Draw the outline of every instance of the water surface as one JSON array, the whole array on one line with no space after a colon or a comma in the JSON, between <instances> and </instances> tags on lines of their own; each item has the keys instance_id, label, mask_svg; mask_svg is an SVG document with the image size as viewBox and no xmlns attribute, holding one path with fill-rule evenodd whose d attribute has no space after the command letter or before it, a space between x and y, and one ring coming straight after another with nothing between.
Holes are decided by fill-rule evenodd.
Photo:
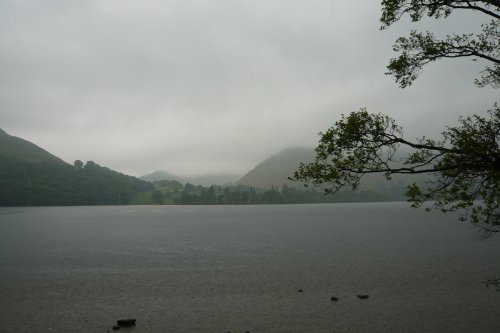
<instances>
[{"instance_id":1,"label":"water surface","mask_svg":"<svg viewBox=\"0 0 500 333\"><path fill-rule=\"evenodd\" d=\"M105 332L120 318L137 317L135 332L453 332L500 332L500 293L485 287L481 281L500 277L500 237L482 241L469 224L456 222L456 216L410 209L407 203L229 206L150 206L0 208L0 332ZM369 300L358 300L356 294L370 294ZM338 297L340 301L330 302L332 296Z\"/></svg>"}]
</instances>

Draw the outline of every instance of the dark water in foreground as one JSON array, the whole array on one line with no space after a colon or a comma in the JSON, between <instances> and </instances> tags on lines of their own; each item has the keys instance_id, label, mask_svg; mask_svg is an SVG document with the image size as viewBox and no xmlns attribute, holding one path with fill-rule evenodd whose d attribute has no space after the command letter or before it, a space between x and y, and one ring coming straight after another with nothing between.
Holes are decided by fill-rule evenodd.
<instances>
[{"instance_id":1,"label":"dark water in foreground","mask_svg":"<svg viewBox=\"0 0 500 333\"><path fill-rule=\"evenodd\" d=\"M455 216L411 210L406 203L381 203L377 204L350 204L247 206L153 206L38 208L0 208L0 332L105 332L120 318L137 317L137 328L125 332L480 332L500 332L500 292L488 289L480 282L500 276L500 236L486 241L480 240L469 224L457 222ZM370 294L369 300L358 300L355 294ZM332 296L338 296L339 302L330 302Z\"/></svg>"}]
</instances>

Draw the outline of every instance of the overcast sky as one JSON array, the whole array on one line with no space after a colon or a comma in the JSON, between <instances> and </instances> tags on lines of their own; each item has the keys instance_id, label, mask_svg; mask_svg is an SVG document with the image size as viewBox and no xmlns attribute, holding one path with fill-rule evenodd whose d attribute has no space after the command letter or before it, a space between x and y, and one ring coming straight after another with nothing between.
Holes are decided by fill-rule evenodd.
<instances>
[{"instance_id":1,"label":"overcast sky","mask_svg":"<svg viewBox=\"0 0 500 333\"><path fill-rule=\"evenodd\" d=\"M289 146L315 146L319 138L317 133L328 128L341 115L366 106L370 112L388 114L404 126L408 140L421 135L436 136L447 125L455 125L459 115L482 113L498 101L498 90L475 88L473 81L485 64L468 60L441 61L426 67L420 78L409 88L402 90L384 72L389 59L394 56L392 45L397 37L414 28L431 29L442 33L476 29L484 18L481 14L454 15L449 19L414 25L403 21L384 31L379 31L380 1L303 0L0 0L0 127L10 134L29 140L70 163L77 159L91 161L137 177L157 169L187 175L217 172L244 173L269 156Z\"/></svg>"}]
</instances>

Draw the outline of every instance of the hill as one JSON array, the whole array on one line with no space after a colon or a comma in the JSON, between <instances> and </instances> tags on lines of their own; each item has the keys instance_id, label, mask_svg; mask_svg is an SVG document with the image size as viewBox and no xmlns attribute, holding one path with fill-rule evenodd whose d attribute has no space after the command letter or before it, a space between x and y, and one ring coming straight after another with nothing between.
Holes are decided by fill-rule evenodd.
<instances>
[{"instance_id":1,"label":"hill","mask_svg":"<svg viewBox=\"0 0 500 333\"><path fill-rule=\"evenodd\" d=\"M301 162L312 162L314 159L315 153L312 148L295 147L283 150L261 162L256 166L237 182L238 184L265 188L270 188L273 186L282 186L283 184L287 184L291 186L297 186L297 183L291 182L288 179L298 167Z\"/></svg>"},{"instance_id":2,"label":"hill","mask_svg":"<svg viewBox=\"0 0 500 333\"><path fill-rule=\"evenodd\" d=\"M144 175L140 177L139 178L149 182L154 182L164 180L179 180L180 177L178 176L165 171L159 170L158 170L151 173Z\"/></svg>"},{"instance_id":3,"label":"hill","mask_svg":"<svg viewBox=\"0 0 500 333\"><path fill-rule=\"evenodd\" d=\"M0 156L34 162L44 162L52 164L57 164L61 165L67 163L43 149L30 142L20 138L12 136L0 129Z\"/></svg>"},{"instance_id":4,"label":"hill","mask_svg":"<svg viewBox=\"0 0 500 333\"><path fill-rule=\"evenodd\" d=\"M234 174L208 174L193 176L180 176L170 173L166 171L159 170L142 176L140 178L147 181L152 182L166 180L176 180L184 184L189 183L197 185L207 186L216 185L222 185L234 183L242 176Z\"/></svg>"},{"instance_id":5,"label":"hill","mask_svg":"<svg viewBox=\"0 0 500 333\"><path fill-rule=\"evenodd\" d=\"M315 151L311 148L300 148L299 147L286 149L268 158L259 164L242 178L237 183L241 185L265 188L280 188L284 185L298 189L304 189L303 183L293 182L288 179L298 167L301 162L307 163L313 161L315 156ZM344 197L356 201L355 196L362 192L369 193L370 196L381 200L401 200L405 199L404 194L408 185L414 182L421 183L425 182L428 178L424 175L394 175L389 182L382 174L372 174L364 176L356 194L349 189L342 190ZM323 186L316 189L321 190ZM341 196L337 193L337 197Z\"/></svg>"},{"instance_id":6,"label":"hill","mask_svg":"<svg viewBox=\"0 0 500 333\"><path fill-rule=\"evenodd\" d=\"M33 206L56 205L102 205L125 204L129 202L134 195L140 192L152 190L152 185L142 180L116 172L90 161L85 164L77 160L74 166L66 163L57 157L28 141L11 136L1 130L0 135L0 206Z\"/></svg>"}]
</instances>

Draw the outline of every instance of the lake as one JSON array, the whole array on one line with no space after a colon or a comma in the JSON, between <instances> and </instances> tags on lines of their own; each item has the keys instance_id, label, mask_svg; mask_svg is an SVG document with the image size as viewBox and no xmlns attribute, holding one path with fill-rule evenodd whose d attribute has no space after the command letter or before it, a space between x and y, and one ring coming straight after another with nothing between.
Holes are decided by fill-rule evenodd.
<instances>
[{"instance_id":1,"label":"lake","mask_svg":"<svg viewBox=\"0 0 500 333\"><path fill-rule=\"evenodd\" d=\"M167 206L65 207L0 208L0 332L107 332L121 318L137 318L137 327L119 332L387 332L500 332L500 292L484 285L483 280L500 278L500 235L483 241L469 223L456 221L457 215L411 209L407 203L321 204L315 205ZM360 293L370 295L365 301L357 298Z\"/></svg>"}]
</instances>

